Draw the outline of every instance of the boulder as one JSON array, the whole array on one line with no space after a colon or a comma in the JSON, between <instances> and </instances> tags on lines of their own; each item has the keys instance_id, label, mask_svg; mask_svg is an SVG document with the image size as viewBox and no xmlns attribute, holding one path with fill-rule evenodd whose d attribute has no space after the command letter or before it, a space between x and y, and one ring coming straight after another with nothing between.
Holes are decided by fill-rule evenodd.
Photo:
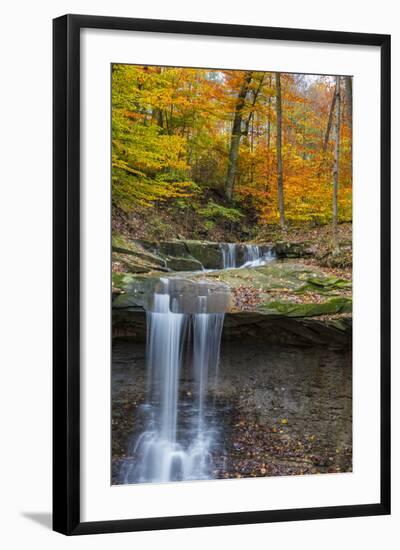
<instances>
[{"instance_id":1,"label":"boulder","mask_svg":"<svg viewBox=\"0 0 400 550\"><path fill-rule=\"evenodd\" d=\"M117 265L121 265L125 271L136 273L143 273L153 271L168 271L165 260L153 253L143 248L143 246L134 241L129 241L124 235L115 234L112 238L113 263Z\"/></svg>"},{"instance_id":2,"label":"boulder","mask_svg":"<svg viewBox=\"0 0 400 550\"><path fill-rule=\"evenodd\" d=\"M166 264L169 269L173 271L202 271L203 267L201 263L197 260L191 257L176 257L166 256Z\"/></svg>"},{"instance_id":3,"label":"boulder","mask_svg":"<svg viewBox=\"0 0 400 550\"><path fill-rule=\"evenodd\" d=\"M183 242L184 243L191 256L192 256L201 262L201 263L205 269L223 269L223 254L219 243L203 241L188 240Z\"/></svg>"},{"instance_id":4,"label":"boulder","mask_svg":"<svg viewBox=\"0 0 400 550\"><path fill-rule=\"evenodd\" d=\"M159 243L158 248L159 253L165 256L169 256L177 258L182 258L190 256L188 249L185 244L185 241L181 241L175 240L177 241L165 241Z\"/></svg>"},{"instance_id":5,"label":"boulder","mask_svg":"<svg viewBox=\"0 0 400 550\"><path fill-rule=\"evenodd\" d=\"M125 272L132 273L147 273L151 271L157 270L157 271L166 269L158 265L153 264L149 264L142 260L142 259L130 254L114 252L113 250L112 256L113 268L115 269L119 269Z\"/></svg>"},{"instance_id":6,"label":"boulder","mask_svg":"<svg viewBox=\"0 0 400 550\"><path fill-rule=\"evenodd\" d=\"M275 243L274 249L278 257L285 258L298 258L302 257L311 256L315 253L310 242L297 242L279 241Z\"/></svg>"}]
</instances>

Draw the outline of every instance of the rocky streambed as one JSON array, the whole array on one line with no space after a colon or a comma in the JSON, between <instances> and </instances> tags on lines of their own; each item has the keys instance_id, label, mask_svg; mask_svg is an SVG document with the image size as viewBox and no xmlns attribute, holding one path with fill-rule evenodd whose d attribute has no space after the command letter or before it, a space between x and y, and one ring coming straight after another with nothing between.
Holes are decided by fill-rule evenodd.
<instances>
[{"instance_id":1,"label":"rocky streambed","mask_svg":"<svg viewBox=\"0 0 400 550\"><path fill-rule=\"evenodd\" d=\"M208 269L224 269L226 247L232 244L235 246L236 268L245 262L248 243L227 243L192 240L184 239L178 240L157 242L127 239L124 235L114 235L112 241L113 271L117 272L140 273L147 273L153 271L169 272L178 271L192 271ZM258 246L261 254L273 249L278 258L297 258L312 257L316 251L311 242L297 242L278 241L274 242L251 244L249 246Z\"/></svg>"},{"instance_id":2,"label":"rocky streambed","mask_svg":"<svg viewBox=\"0 0 400 550\"><path fill-rule=\"evenodd\" d=\"M218 384L218 390L211 392L209 399L216 401L215 413L221 439L214 450L214 477L221 478L349 472L352 467L352 436L351 351L347 349L308 348L282 345L272 345L257 338L248 338L245 343L238 340L222 340ZM131 441L136 441L144 428L141 406L145 403L146 376L145 345L130 338L115 338L113 348L112 390L113 398L113 483L120 483L120 470L123 462L135 459L129 451ZM184 403L190 390L190 377L186 376L180 390L180 401Z\"/></svg>"},{"instance_id":3,"label":"rocky streambed","mask_svg":"<svg viewBox=\"0 0 400 550\"><path fill-rule=\"evenodd\" d=\"M121 483L121 471L136 460L132 444L147 430L143 407L147 403L148 369L146 358L147 311L155 311L154 296L162 296L168 286L168 310L184 316L224 314L217 383L210 383L204 398L204 420L218 436L209 451L212 455L212 477L217 478L340 472L351 471L351 348L352 316L351 281L330 274L314 265L305 265L301 260L314 254L309 243L261 243L257 245L260 257L273 249L275 260L246 266L246 244L237 244L235 260L242 268L224 269L224 246L219 243L202 243L198 241L174 241L163 243L113 241L113 313L112 404L113 483ZM176 428L178 434L189 432L185 423L196 408L195 375L191 370L192 354L182 359L176 398L179 413Z\"/></svg>"}]
</instances>

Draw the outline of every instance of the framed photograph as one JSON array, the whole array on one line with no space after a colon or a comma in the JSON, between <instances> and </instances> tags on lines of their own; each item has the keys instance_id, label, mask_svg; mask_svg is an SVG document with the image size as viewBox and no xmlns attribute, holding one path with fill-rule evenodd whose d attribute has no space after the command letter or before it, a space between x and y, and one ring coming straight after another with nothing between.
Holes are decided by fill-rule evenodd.
<instances>
[{"instance_id":1,"label":"framed photograph","mask_svg":"<svg viewBox=\"0 0 400 550\"><path fill-rule=\"evenodd\" d=\"M384 35L74 15L54 19L54 530L68 535L390 514L390 36Z\"/></svg>"}]
</instances>

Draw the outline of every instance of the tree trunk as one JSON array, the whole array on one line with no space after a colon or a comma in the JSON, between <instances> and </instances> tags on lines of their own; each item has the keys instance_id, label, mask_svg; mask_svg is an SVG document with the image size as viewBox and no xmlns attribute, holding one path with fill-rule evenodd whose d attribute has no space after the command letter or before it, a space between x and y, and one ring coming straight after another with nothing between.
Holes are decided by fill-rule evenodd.
<instances>
[{"instance_id":1,"label":"tree trunk","mask_svg":"<svg viewBox=\"0 0 400 550\"><path fill-rule=\"evenodd\" d=\"M323 148L323 152L325 153L326 152L331 130L335 108L337 97L337 83L336 86L334 90L328 119L327 126L324 139Z\"/></svg>"},{"instance_id":2,"label":"tree trunk","mask_svg":"<svg viewBox=\"0 0 400 550\"><path fill-rule=\"evenodd\" d=\"M353 155L352 151L353 149L352 145L353 141L353 123L352 125L353 119L353 101L352 82L352 78L353 77L349 76L344 77L346 99L346 103L347 117L348 121L347 122L350 129L350 135L351 135L349 147L350 151L350 162L351 176L352 178Z\"/></svg>"},{"instance_id":3,"label":"tree trunk","mask_svg":"<svg viewBox=\"0 0 400 550\"><path fill-rule=\"evenodd\" d=\"M152 111L152 120L156 122L157 125L161 128L163 128L163 114L162 110L157 107L154 107Z\"/></svg>"},{"instance_id":4,"label":"tree trunk","mask_svg":"<svg viewBox=\"0 0 400 550\"><path fill-rule=\"evenodd\" d=\"M336 99L336 120L334 140L335 145L334 150L333 177L333 187L332 210L332 226L333 248L333 253L338 255L339 251L338 232L337 226L338 224L338 196L339 174L340 146L340 131L341 109L340 86L340 76L336 76L336 83L335 93Z\"/></svg>"},{"instance_id":5,"label":"tree trunk","mask_svg":"<svg viewBox=\"0 0 400 550\"><path fill-rule=\"evenodd\" d=\"M270 154L271 132L271 95L272 77L270 73L269 78L269 94L268 98L267 121L267 164L266 187L266 191L270 190L269 189L270 169Z\"/></svg>"},{"instance_id":6,"label":"tree trunk","mask_svg":"<svg viewBox=\"0 0 400 550\"><path fill-rule=\"evenodd\" d=\"M347 75L344 79L346 97L347 115L348 113L349 122L350 128L352 124L352 105L353 101L352 96L352 77Z\"/></svg>"},{"instance_id":7,"label":"tree trunk","mask_svg":"<svg viewBox=\"0 0 400 550\"><path fill-rule=\"evenodd\" d=\"M225 193L227 198L231 201L233 197L234 182L236 173L236 169L239 150L240 140L242 133L243 110L245 106L246 97L252 78L252 71L247 71L244 76L244 78L238 94L237 101L235 106L234 119L232 128L230 149L228 163L228 169L225 187Z\"/></svg>"},{"instance_id":8,"label":"tree trunk","mask_svg":"<svg viewBox=\"0 0 400 550\"><path fill-rule=\"evenodd\" d=\"M278 195L279 216L280 220L280 225L283 230L286 230L286 226L284 210L284 199L283 176L282 151L282 112L281 89L280 73L276 73L276 104L277 126L276 144L277 156L277 173Z\"/></svg>"},{"instance_id":9,"label":"tree trunk","mask_svg":"<svg viewBox=\"0 0 400 550\"><path fill-rule=\"evenodd\" d=\"M327 148L331 131L335 111L336 99L336 86L335 86L330 107L327 125L322 148L322 158L319 166L318 173L318 178L320 178L322 171L324 164L325 166Z\"/></svg>"}]
</instances>

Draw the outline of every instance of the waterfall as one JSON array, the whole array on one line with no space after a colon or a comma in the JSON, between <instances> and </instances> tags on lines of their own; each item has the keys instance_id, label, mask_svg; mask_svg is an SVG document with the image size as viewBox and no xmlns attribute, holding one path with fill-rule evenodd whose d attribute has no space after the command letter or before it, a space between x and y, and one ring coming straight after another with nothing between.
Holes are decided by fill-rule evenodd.
<instances>
[{"instance_id":1,"label":"waterfall","mask_svg":"<svg viewBox=\"0 0 400 550\"><path fill-rule=\"evenodd\" d=\"M233 243L224 243L220 246L222 247L223 261L223 268L226 269L231 268L235 268L236 266L236 249L237 245Z\"/></svg>"},{"instance_id":2,"label":"waterfall","mask_svg":"<svg viewBox=\"0 0 400 550\"><path fill-rule=\"evenodd\" d=\"M122 483L161 482L212 478L212 451L217 432L209 421L212 406L208 394L209 385L216 383L220 350L220 342L225 313L207 313L208 297L201 287L196 298L197 306L194 313L182 313L179 298L167 279L160 279L161 289L153 295L153 308L147 312L147 355L148 398L143 408L144 420L144 430L134 442L130 452L134 458L134 463L123 466L121 473ZM188 371L189 384L182 387L182 372L185 367L184 356L189 352Z\"/></svg>"},{"instance_id":3,"label":"waterfall","mask_svg":"<svg viewBox=\"0 0 400 550\"><path fill-rule=\"evenodd\" d=\"M212 479L216 465L213 461L213 454L218 446L219 432L213 401L210 397L209 389L217 384L221 337L225 311L229 310L230 290L224 284L202 280L173 278L160 278L155 290L146 306L147 334L146 353L147 398L138 415L137 423L140 427L140 434L132 439L132 444L128 451L129 458L123 462L120 475L122 483L168 482L184 480ZM251 267L262 265L275 258L271 251L257 245L226 243L221 244L224 268ZM238 258L242 258L238 267Z\"/></svg>"},{"instance_id":4,"label":"waterfall","mask_svg":"<svg viewBox=\"0 0 400 550\"><path fill-rule=\"evenodd\" d=\"M244 265L249 264L254 265L254 262L258 262L261 258L260 247L257 245L246 244L245 246L244 253Z\"/></svg>"},{"instance_id":5,"label":"waterfall","mask_svg":"<svg viewBox=\"0 0 400 550\"><path fill-rule=\"evenodd\" d=\"M255 267L264 265L276 259L276 256L274 252L271 248L263 252L262 248L258 245L246 244L244 251L244 263L240 267Z\"/></svg>"},{"instance_id":6,"label":"waterfall","mask_svg":"<svg viewBox=\"0 0 400 550\"><path fill-rule=\"evenodd\" d=\"M276 259L276 257L272 249L265 251L265 247L253 244L222 243L221 247L223 259L223 269L230 269L238 267L255 267L264 265L269 262ZM238 256L237 252L239 247L243 249L243 262L239 266L237 260Z\"/></svg>"}]
</instances>

